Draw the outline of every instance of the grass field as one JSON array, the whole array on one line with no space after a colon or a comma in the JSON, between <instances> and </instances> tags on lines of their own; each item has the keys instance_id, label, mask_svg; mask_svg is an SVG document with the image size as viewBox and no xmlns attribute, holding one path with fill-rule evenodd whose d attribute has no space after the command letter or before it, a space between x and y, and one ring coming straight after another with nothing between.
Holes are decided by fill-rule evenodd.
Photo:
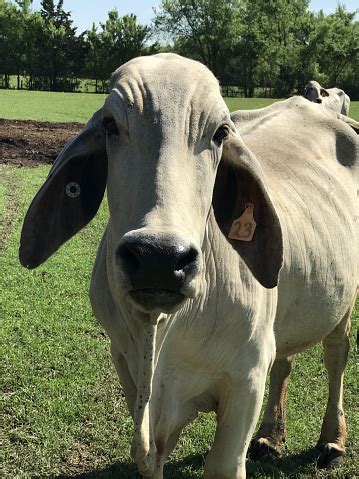
<instances>
[{"instance_id":1,"label":"grass field","mask_svg":"<svg viewBox=\"0 0 359 479\"><path fill-rule=\"evenodd\" d=\"M0 118L11 119L29 119L43 121L66 122L78 122L85 123L92 115L95 111L101 107L107 95L99 94L73 93L36 92L30 91L0 90Z\"/></svg>"},{"instance_id":2,"label":"grass field","mask_svg":"<svg viewBox=\"0 0 359 479\"><path fill-rule=\"evenodd\" d=\"M27 271L20 267L17 257L19 235L24 214L32 198L48 172L48 166L28 169L0 165L0 212L2 219L0 232L0 298L2 365L3 373L1 378L3 437L0 449L0 477L8 479L72 478L83 479L130 479L139 477L129 455L132 425L108 351L108 341L92 314L88 297L88 288L95 252L107 218L107 207L104 202L96 219L47 262L34 271ZM336 471L318 471L309 452L318 438L326 403L327 375L323 367L320 345L299 355L290 383L288 405L288 437L283 457L267 463L248 462L248 476L255 478L358 478L358 433L357 386L355 356L355 328L359 319L359 302L353 314L354 327L351 336L351 347L345 382L345 404L348 426L348 450L343 465ZM165 470L167 479L193 479L202 477L204 460L213 438L215 423L213 413L201 416L186 429ZM36 100L17 101L16 95L29 92L4 92L12 94L15 118L51 119L58 121L84 121L104 99L97 95L63 94L56 100L50 94L42 109L36 109ZM67 102L67 98L78 98L76 117ZM241 108L250 107L249 100L238 99ZM0 92L0 117L4 117L2 97ZM34 116L43 111L43 118ZM230 104L231 109L239 106Z\"/></svg>"},{"instance_id":3,"label":"grass field","mask_svg":"<svg viewBox=\"0 0 359 479\"><path fill-rule=\"evenodd\" d=\"M94 112L101 107L106 96L105 94L65 93L41 92L6 90L0 90L0 118L13 119L30 119L42 121L69 122L80 122L85 123ZM238 109L252 109L265 107L278 100L267 98L224 98L231 112ZM359 122L359 102L351 102L350 116Z\"/></svg>"}]
</instances>

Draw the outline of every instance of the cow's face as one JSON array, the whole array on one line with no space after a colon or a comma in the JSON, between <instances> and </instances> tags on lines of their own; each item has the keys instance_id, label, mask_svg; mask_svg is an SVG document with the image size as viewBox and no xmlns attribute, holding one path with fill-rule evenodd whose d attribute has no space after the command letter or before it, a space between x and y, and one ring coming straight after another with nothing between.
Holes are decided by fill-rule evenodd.
<instances>
[{"instance_id":1,"label":"cow's face","mask_svg":"<svg viewBox=\"0 0 359 479\"><path fill-rule=\"evenodd\" d=\"M199 295L203 268L202 250L206 227L212 206L220 229L234 249L238 251L255 276L266 287L276 286L282 258L280 227L266 189L258 162L245 147L236 133L227 108L221 96L217 80L202 64L174 55L157 55L133 60L119 69L114 76L111 93L102 109L96 113L83 130L60 154L48 178L31 205L24 222L19 258L26 267L35 267L44 261L64 242L90 221L96 212L107 184L110 218L107 230L107 264L112 294L122 302L125 297L137 309L143 312L174 312L188 299ZM250 244L228 239L228 234L234 220L240 216L249 202L254 204L258 228Z\"/></svg>"},{"instance_id":2,"label":"cow's face","mask_svg":"<svg viewBox=\"0 0 359 479\"><path fill-rule=\"evenodd\" d=\"M323 97L329 96L328 91L321 87L321 86L318 82L314 81L310 81L305 87L304 90L304 94L303 96L307 99L312 102L318 103L322 103L323 99Z\"/></svg>"},{"instance_id":3,"label":"cow's face","mask_svg":"<svg viewBox=\"0 0 359 479\"><path fill-rule=\"evenodd\" d=\"M206 68L195 62L165 56L154 62L152 58L131 62L118 70L115 75L114 86L104 108L104 124L107 131L108 177L107 185L110 212L109 243L118 293L127 294L134 304L145 311L157 309L169 312L179 307L186 298L196 296L199 292L202 267L202 245L211 202L217 167L221 157L223 141L234 128L227 108L220 94L218 82Z\"/></svg>"}]
</instances>

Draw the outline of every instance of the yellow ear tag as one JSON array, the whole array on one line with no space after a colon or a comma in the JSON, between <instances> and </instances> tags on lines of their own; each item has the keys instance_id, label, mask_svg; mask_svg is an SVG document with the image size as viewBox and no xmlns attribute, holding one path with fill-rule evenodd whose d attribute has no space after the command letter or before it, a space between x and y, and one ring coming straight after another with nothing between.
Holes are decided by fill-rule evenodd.
<instances>
[{"instance_id":1,"label":"yellow ear tag","mask_svg":"<svg viewBox=\"0 0 359 479\"><path fill-rule=\"evenodd\" d=\"M234 240L247 241L251 241L253 237L256 227L256 222L253 217L254 205L251 203L246 203L244 213L240 217L233 221L230 231L227 237Z\"/></svg>"}]
</instances>

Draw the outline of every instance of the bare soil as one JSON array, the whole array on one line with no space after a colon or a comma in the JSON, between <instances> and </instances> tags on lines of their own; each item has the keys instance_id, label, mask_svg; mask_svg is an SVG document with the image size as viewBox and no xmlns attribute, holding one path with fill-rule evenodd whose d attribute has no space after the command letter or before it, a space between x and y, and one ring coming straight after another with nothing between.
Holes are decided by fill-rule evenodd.
<instances>
[{"instance_id":1,"label":"bare soil","mask_svg":"<svg viewBox=\"0 0 359 479\"><path fill-rule=\"evenodd\" d=\"M83 126L79 123L58 123L42 122L30 120L10 120L0 119L0 163L18 166L32 167L47 164L52 164L61 150L67 142L77 134Z\"/></svg>"}]
</instances>

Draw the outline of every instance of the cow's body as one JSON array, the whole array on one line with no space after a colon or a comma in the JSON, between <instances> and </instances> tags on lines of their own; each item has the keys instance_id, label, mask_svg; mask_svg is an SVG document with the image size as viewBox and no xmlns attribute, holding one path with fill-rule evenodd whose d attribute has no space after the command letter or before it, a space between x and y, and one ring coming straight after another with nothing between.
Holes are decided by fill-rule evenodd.
<instances>
[{"instance_id":1,"label":"cow's body","mask_svg":"<svg viewBox=\"0 0 359 479\"><path fill-rule=\"evenodd\" d=\"M359 186L359 166L357 162L358 142L354 132L347 136L347 128L339 121L333 121L331 115L317 114L314 105L307 104L298 96L282 102L277 103L259 113L257 118L248 118L247 112L234 112L232 117L245 143L255 155L262 165L269 190L281 222L285 248L284 265L280 274L278 311L276 317L276 335L277 351L280 356L288 356L322 340L336 325L339 317L343 316L359 284L358 259L359 222L353 220L359 216L359 204L355 199ZM344 143L339 149L338 144L343 138ZM302 123L307 114L309 119ZM332 128L334 122L337 132Z\"/></svg>"},{"instance_id":2,"label":"cow's body","mask_svg":"<svg viewBox=\"0 0 359 479\"><path fill-rule=\"evenodd\" d=\"M349 115L350 99L348 95L342 90L335 87L327 89L328 94L329 92L329 97L325 97L323 100L323 104L329 109L347 116Z\"/></svg>"},{"instance_id":3,"label":"cow's body","mask_svg":"<svg viewBox=\"0 0 359 479\"><path fill-rule=\"evenodd\" d=\"M359 188L358 137L354 132L357 127L356 121L350 120L353 130L348 129L341 119L337 122L332 114L303 101L300 97L294 97L259 110L234 112L231 116L246 144L255 154L264 170L269 190L281 222L284 244L284 264L280 274L275 330L277 359L272 370L270 396L265 416L253 447L253 457L265 455L270 450L280 451L285 435L285 409L287 382L295 354L323 340L327 368L329 372L331 394L319 444L328 459L343 450L345 438L345 425L341 401L342 374L346 363L350 315L359 287L359 210L358 196ZM334 400L332 394L336 387L338 394Z\"/></svg>"},{"instance_id":4,"label":"cow's body","mask_svg":"<svg viewBox=\"0 0 359 479\"><path fill-rule=\"evenodd\" d=\"M91 284L91 300L94 312L111 339L111 352L135 425L132 454L142 475L155 479L162 478L164 462L176 443L183 427L200 411L216 410L218 423L215 439L206 461L205 478L237 479L245 477L245 457L262 402L266 375L277 354L274 371L278 362L332 335L345 320L358 286L358 140L348 125L299 97L256 112L235 112L231 121L213 79L202 65L171 55L160 55L151 59L137 59L120 70L106 110L94 117L79 138L65 149L47 182L34 201L25 222L20 253L23 265L37 266L79 226L59 230L40 217L56 190L55 202L66 181L73 180L74 162L81 165L95 148L109 157L108 190L110 220L98 251ZM164 269L153 261L153 242L162 250L164 237L175 253L190 241L190 254L176 263L175 278L169 277L173 284L181 278L180 289L168 291L161 277ZM251 242L227 239L232 222L252 203L257 227ZM39 256L37 246L44 236L36 232L42 229L53 232L56 242ZM114 137L115 125L107 126L106 149L104 153L102 125L109 115L108 109L121 127ZM337 442L330 432L321 436L323 444L335 442L342 452L345 432ZM94 210L81 209L83 221L87 223ZM137 272L145 250L147 257L140 279ZM340 397L331 401L336 413L342 410ZM138 142L133 139L136 128L143 134ZM244 144L236 135L233 122L244 139ZM149 261L152 265L153 277L146 271ZM331 388L341 392L341 385L336 382ZM94 131L99 138L92 143ZM220 153L223 160L215 166ZM138 293L133 283L140 284Z\"/></svg>"},{"instance_id":5,"label":"cow's body","mask_svg":"<svg viewBox=\"0 0 359 479\"><path fill-rule=\"evenodd\" d=\"M284 241L284 263L280 276L275 327L277 358L285 358L321 341L335 329L352 303L358 283L358 255L358 222L352 221L358 214L358 203L354 200L359 183L359 172L356 160L356 138L345 125L325 114L318 114L315 107L298 97L257 112L258 118L248 119L248 112L234 113L232 117L245 143L257 157L263 168L268 188L281 222ZM206 259L205 292L201 300L189 301L177 314L165 316L157 332L158 350L166 335L154 377L151 417L155 444L162 444L200 411L216 410L228 383L247 381L246 377L253 366L264 371L274 358L272 324L277 298L277 291L263 289L253 278L234 250L227 243L217 225L212 212L208 221L203 250ZM130 410L134 410L139 357L143 348L141 343L129 353L131 346L142 335L137 328L131 333L127 325L133 323L132 317L115 305L108 286L102 290L109 277L105 267L106 249L105 243L99 253L91 290L94 311L112 339L112 350L122 384L131 383ZM347 137L337 158L335 151L337 142L342 140L341 134ZM115 332L112 327L121 319L122 327ZM261 389L264 385L259 381L255 387ZM323 138L319 145L314 138ZM333 121L338 129L334 134Z\"/></svg>"},{"instance_id":6,"label":"cow's body","mask_svg":"<svg viewBox=\"0 0 359 479\"><path fill-rule=\"evenodd\" d=\"M336 87L327 89L323 88L318 82L314 81L310 81L304 88L303 96L310 101L322 104L326 108L333 111L347 116L349 113L350 103L350 99L348 95L342 90Z\"/></svg>"}]
</instances>

